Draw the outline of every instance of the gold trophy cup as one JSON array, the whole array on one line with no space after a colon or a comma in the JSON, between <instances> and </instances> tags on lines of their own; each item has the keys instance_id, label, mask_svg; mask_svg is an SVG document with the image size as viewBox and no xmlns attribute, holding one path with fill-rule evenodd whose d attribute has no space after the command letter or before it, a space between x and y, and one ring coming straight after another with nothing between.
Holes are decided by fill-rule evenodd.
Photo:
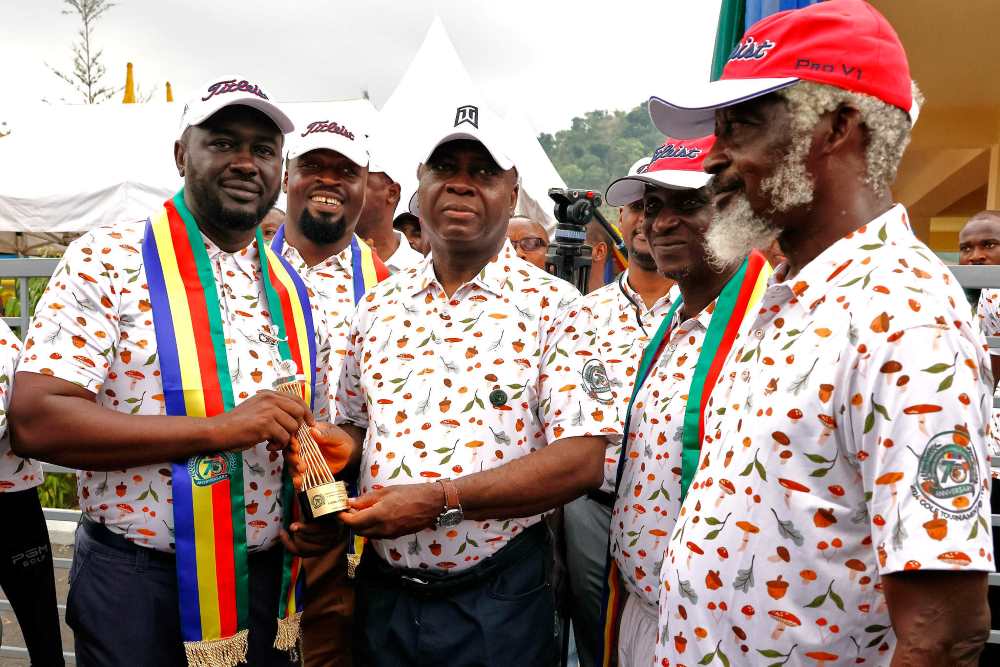
<instances>
[{"instance_id":1,"label":"gold trophy cup","mask_svg":"<svg viewBox=\"0 0 1000 667\"><path fill-rule=\"evenodd\" d=\"M305 471L301 474L303 488L298 489L299 500L307 520L312 521L331 518L348 508L348 494L346 484L334 478L318 445L313 438L307 425L303 423L298 430L296 436L299 446L299 456L305 465ZM275 391L306 398L306 378L301 375L291 375L277 379L274 384Z\"/></svg>"}]
</instances>

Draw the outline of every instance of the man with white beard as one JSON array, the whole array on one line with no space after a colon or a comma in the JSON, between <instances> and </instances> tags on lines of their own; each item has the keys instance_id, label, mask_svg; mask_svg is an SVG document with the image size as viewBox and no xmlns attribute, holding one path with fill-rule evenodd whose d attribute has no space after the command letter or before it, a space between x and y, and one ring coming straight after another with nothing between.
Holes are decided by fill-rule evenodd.
<instances>
[{"instance_id":1,"label":"man with white beard","mask_svg":"<svg viewBox=\"0 0 1000 667\"><path fill-rule=\"evenodd\" d=\"M680 89L667 101L652 97L649 110L658 129L673 136L698 136L715 124L716 142L704 165L714 176L718 215L707 234L710 248L720 266L777 237L788 261L777 269L748 334L725 365L728 390L714 392L704 418L705 439L698 470L675 525L661 574L657 664L856 662L870 664L975 665L989 631L986 573L994 569L988 501L989 475L986 440L992 390L986 344L950 271L912 234L904 207L893 204L889 189L909 137L918 99L903 48L890 24L871 5L853 0L832 0L803 9L775 14L752 26L733 52L720 82Z\"/></svg>"}]
</instances>

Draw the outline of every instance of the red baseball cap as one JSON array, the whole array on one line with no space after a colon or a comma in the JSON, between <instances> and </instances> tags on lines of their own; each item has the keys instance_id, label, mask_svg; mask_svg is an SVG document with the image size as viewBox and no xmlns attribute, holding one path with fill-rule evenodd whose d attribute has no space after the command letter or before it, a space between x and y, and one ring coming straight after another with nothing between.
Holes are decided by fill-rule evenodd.
<instances>
[{"instance_id":1,"label":"red baseball cap","mask_svg":"<svg viewBox=\"0 0 1000 667\"><path fill-rule=\"evenodd\" d=\"M613 182L607 190L605 199L608 204L614 206L624 206L642 198L646 185L671 189L698 189L708 184L712 176L704 171L703 162L715 141L714 134L691 140L681 140L669 138L649 158L636 163L629 175Z\"/></svg>"},{"instance_id":2,"label":"red baseball cap","mask_svg":"<svg viewBox=\"0 0 1000 667\"><path fill-rule=\"evenodd\" d=\"M672 136L684 138L702 136L714 128L714 110L741 103L792 85L801 80L817 82L872 96L906 111L914 122L916 117L907 57L899 37L884 16L864 0L829 0L803 8L776 13L751 26L732 52L719 80L699 85L680 87L671 92L669 100L654 96L649 99L649 111L654 124L659 130Z\"/></svg>"}]
</instances>

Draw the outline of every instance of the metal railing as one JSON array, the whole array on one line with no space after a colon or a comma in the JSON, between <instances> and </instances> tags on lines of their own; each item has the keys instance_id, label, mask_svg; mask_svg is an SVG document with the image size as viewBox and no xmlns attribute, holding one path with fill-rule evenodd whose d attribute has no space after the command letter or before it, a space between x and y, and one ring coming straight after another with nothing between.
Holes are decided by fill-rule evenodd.
<instances>
[{"instance_id":1,"label":"metal railing","mask_svg":"<svg viewBox=\"0 0 1000 667\"><path fill-rule=\"evenodd\" d=\"M20 258L16 259L0 259L0 279L17 278L17 292L20 309L20 315L2 318L11 328L16 329L20 338L24 338L28 329L30 318L28 279L35 277L50 277L58 265L59 259L43 258Z\"/></svg>"},{"instance_id":2,"label":"metal railing","mask_svg":"<svg viewBox=\"0 0 1000 667\"><path fill-rule=\"evenodd\" d=\"M55 270L58 260L48 259L17 259L13 260L0 260L0 278L14 277L19 279L18 291L21 308L20 316L3 319L12 327L19 327L21 332L26 332L29 323L27 277L48 276ZM960 266L954 265L949 267L963 287L969 289L1000 288L1000 266ZM43 512L47 520L79 521L80 510L44 508ZM0 646L0 657L27 658L27 651L24 647ZM42 466L45 473L67 473L76 474L75 470L48 464ZM72 558L54 558L54 568L68 569L72 562ZM1000 337L987 337L991 352L1000 352ZM1000 573L989 573L988 578L989 585L1000 588ZM991 630L989 643L1000 644L1000 630ZM1000 526L1000 514L992 514L992 524L996 531ZM10 611L10 603L5 599L0 599L0 611ZM75 664L75 655L71 652L63 652L68 664ZM991 463L993 467L1000 468L1000 457L993 457ZM59 614L64 617L66 605L59 605ZM1000 408L1000 399L994 397L994 408Z\"/></svg>"}]
</instances>

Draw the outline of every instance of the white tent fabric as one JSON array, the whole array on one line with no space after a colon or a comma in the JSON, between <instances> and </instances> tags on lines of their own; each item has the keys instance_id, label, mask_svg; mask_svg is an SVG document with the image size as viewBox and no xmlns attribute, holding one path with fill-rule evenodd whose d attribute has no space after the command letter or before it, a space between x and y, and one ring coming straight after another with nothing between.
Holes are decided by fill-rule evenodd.
<instances>
[{"instance_id":1,"label":"white tent fabric","mask_svg":"<svg viewBox=\"0 0 1000 667\"><path fill-rule=\"evenodd\" d=\"M144 219L183 185L174 165L173 144L178 135L182 104L149 103L124 105L117 104L52 106L47 104L23 111L17 118L11 135L0 140L0 232L82 232L97 226ZM378 115L368 99L334 101L280 103L293 122L304 127L310 121L336 118L358 127L361 132L371 132Z\"/></svg>"},{"instance_id":2,"label":"white tent fabric","mask_svg":"<svg viewBox=\"0 0 1000 667\"><path fill-rule=\"evenodd\" d=\"M7 116L12 133L0 140L0 232L37 232L70 233L147 217L182 185L173 161L173 143L178 136L182 103L67 105L36 105ZM280 103L296 125L303 127L313 120L328 119L351 125L372 136L372 157L400 183L405 194L416 189L416 169L430 140L421 130L433 116L460 98L486 99L470 77L439 19L434 20L422 45L390 98L379 113L368 99ZM547 188L565 187L525 118L518 116L506 116L509 152L520 172L522 197L517 210L553 223Z\"/></svg>"},{"instance_id":3,"label":"white tent fabric","mask_svg":"<svg viewBox=\"0 0 1000 667\"><path fill-rule=\"evenodd\" d=\"M373 151L391 156L403 178L400 182L403 195L399 212L404 211L410 195L416 188L416 169L434 138L428 135L432 128L439 127L441 115L454 114L457 105L473 103L488 106L488 93L475 84L462 62L440 19L435 19L417 53L394 91L380 111L381 136L376 135ZM551 201L547 195L548 188L566 186L538 141L537 134L525 117L511 113L503 117L506 126L505 133L510 144L505 150L517 166L521 181L521 196L517 208L519 213L539 218L550 228L554 223Z\"/></svg>"}]
</instances>

